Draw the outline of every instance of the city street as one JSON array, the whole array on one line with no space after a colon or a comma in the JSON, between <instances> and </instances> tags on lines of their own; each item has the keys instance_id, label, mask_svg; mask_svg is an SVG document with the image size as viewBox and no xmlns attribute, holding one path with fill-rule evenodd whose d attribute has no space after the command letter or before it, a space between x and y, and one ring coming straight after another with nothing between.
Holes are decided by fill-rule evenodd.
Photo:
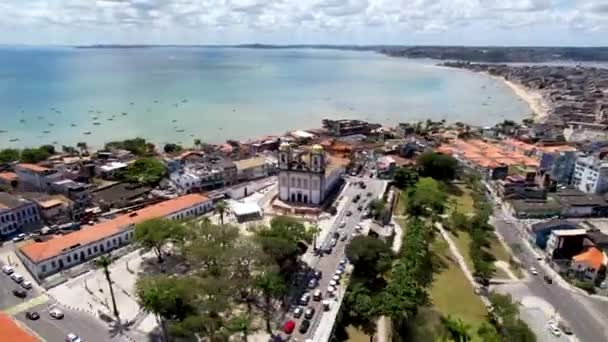
<instances>
[{"instance_id":1,"label":"city street","mask_svg":"<svg viewBox=\"0 0 608 342\"><path fill-rule=\"evenodd\" d=\"M22 287L21 284L16 283L11 277L3 272L0 272L0 309L4 310L8 309L17 305L24 305L23 303L27 302L41 295L34 284L31 289L27 290ZM26 291L27 295L24 299L15 296L12 291L18 289ZM30 279L29 274L25 274L20 271L18 273L24 276L25 280ZM0 267L6 264L0 261Z\"/></svg>"},{"instance_id":2,"label":"city street","mask_svg":"<svg viewBox=\"0 0 608 342\"><path fill-rule=\"evenodd\" d=\"M301 334L298 330L304 317L297 319L290 314L289 317L296 322L296 328L291 336L297 340L302 341L315 335L315 331L319 326L324 312L322 306L321 300L327 299L327 289L331 280L339 266L341 260L345 258L345 249L355 229L362 219L363 211L357 211L358 207L366 208L370 201L382 195L386 182L381 180L365 178L351 178L347 182L341 194L345 204L342 209L337 215L335 222L325 240L319 242L317 247L322 249L330 247L334 232L338 232L340 236L336 245L333 249L331 254L320 257L316 257L311 264L311 268L322 271L322 277L315 289L321 289L323 296L320 301L314 301L311 297L308 307L315 308L315 313L311 320L311 326L305 334ZM362 189L357 183L362 180L366 183L366 189ZM333 327L333 321L331 325L324 321L323 328L325 329ZM339 240L346 234L349 238L343 242ZM356 203L352 200L359 194L360 198ZM312 296L314 289L305 290ZM344 291L345 289L339 285L339 291ZM340 228L341 222L345 223L344 227ZM339 283L344 283L344 275ZM336 305L336 301L332 301L331 305ZM347 214L350 211L352 213L349 217ZM291 307L292 312L296 306ZM369 192L370 196L365 195ZM301 308L305 310L306 306Z\"/></svg>"},{"instance_id":3,"label":"city street","mask_svg":"<svg viewBox=\"0 0 608 342\"><path fill-rule=\"evenodd\" d=\"M608 303L587 298L562 287L555 281L551 284L546 283L543 278L543 267L526 245L521 247L517 256L523 264L524 268L528 270L533 267L540 271L537 276L530 275L528 280L524 282L530 295L541 298L553 306L559 315L570 324L575 335L582 341L608 341L608 332L604 324L606 317L598 317L597 312L608 313ZM494 218L491 222L508 245L522 245L528 243L515 225L504 220L501 210L495 210ZM596 302L594 306L589 305L590 300Z\"/></svg>"},{"instance_id":4,"label":"city street","mask_svg":"<svg viewBox=\"0 0 608 342\"><path fill-rule=\"evenodd\" d=\"M34 311L40 313L40 318L34 321L27 319L24 311L14 316L15 318L27 325L31 329L46 340L50 342L59 341L64 341L68 333L76 333L83 341L92 342L107 342L111 341L120 342L125 342L129 340L119 335L111 337L108 327L100 320L86 313L68 310L64 308L60 308L65 315L63 319L59 320L50 317L49 312L52 306L46 304L42 304L29 309L29 311Z\"/></svg>"}]
</instances>

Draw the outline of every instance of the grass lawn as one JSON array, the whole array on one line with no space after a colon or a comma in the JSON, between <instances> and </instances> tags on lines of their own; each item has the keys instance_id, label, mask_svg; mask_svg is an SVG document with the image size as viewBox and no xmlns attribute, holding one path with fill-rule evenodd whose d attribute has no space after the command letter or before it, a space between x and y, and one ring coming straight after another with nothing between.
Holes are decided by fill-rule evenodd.
<instances>
[{"instance_id":1,"label":"grass lawn","mask_svg":"<svg viewBox=\"0 0 608 342\"><path fill-rule=\"evenodd\" d=\"M473 199L471 195L471 190L461 185L453 186L448 188L449 197L451 201L455 204L455 207L449 209L451 210L457 210L465 215L474 213L474 203Z\"/></svg>"},{"instance_id":2,"label":"grass lawn","mask_svg":"<svg viewBox=\"0 0 608 342\"><path fill-rule=\"evenodd\" d=\"M457 262L450 253L446 242L438 236L431 247L438 260L444 268L436 275L434 282L429 292L432 305L421 310L412 326L408 340L426 342L436 341L441 331L440 318L450 315L455 318L459 318L465 323L471 326L470 332L473 336L473 341L481 341L476 334L477 329L486 319L487 311L483 303L475 293L473 288L464 275Z\"/></svg>"},{"instance_id":3,"label":"grass lawn","mask_svg":"<svg viewBox=\"0 0 608 342\"><path fill-rule=\"evenodd\" d=\"M406 205L405 191L399 191L399 193L397 197L397 201L393 209L393 214L396 215L401 216L405 215Z\"/></svg>"}]
</instances>

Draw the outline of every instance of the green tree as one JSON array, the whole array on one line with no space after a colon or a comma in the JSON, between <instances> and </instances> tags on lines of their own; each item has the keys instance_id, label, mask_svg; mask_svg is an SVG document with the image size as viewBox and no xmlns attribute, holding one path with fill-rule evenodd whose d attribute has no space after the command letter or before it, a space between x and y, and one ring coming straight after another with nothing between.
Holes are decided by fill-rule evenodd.
<instances>
[{"instance_id":1,"label":"green tree","mask_svg":"<svg viewBox=\"0 0 608 342\"><path fill-rule=\"evenodd\" d=\"M482 341L487 342L502 342L502 340L500 334L496 331L495 327L486 322L483 322L477 331L477 334Z\"/></svg>"},{"instance_id":2,"label":"green tree","mask_svg":"<svg viewBox=\"0 0 608 342\"><path fill-rule=\"evenodd\" d=\"M223 225L224 225L224 215L226 212L228 208L227 204L225 201L221 200L215 204L215 212L220 215L220 224Z\"/></svg>"},{"instance_id":3,"label":"green tree","mask_svg":"<svg viewBox=\"0 0 608 342\"><path fill-rule=\"evenodd\" d=\"M103 255L96 261L99 266L103 268L105 277L108 283L113 309L114 314L118 323L121 324L120 318L113 289L112 282L110 275L109 267L112 262L111 256L107 255Z\"/></svg>"},{"instance_id":4,"label":"green tree","mask_svg":"<svg viewBox=\"0 0 608 342\"><path fill-rule=\"evenodd\" d=\"M80 152L81 155L87 154L88 152L88 146L86 142L78 142L76 146Z\"/></svg>"},{"instance_id":5,"label":"green tree","mask_svg":"<svg viewBox=\"0 0 608 342\"><path fill-rule=\"evenodd\" d=\"M184 233L184 227L180 224L170 220L158 218L159 219L150 219L136 225L135 228L135 241L139 243L145 249L154 251L157 257L159 263L163 263L163 247L167 242L179 240L183 239Z\"/></svg>"},{"instance_id":6,"label":"green tree","mask_svg":"<svg viewBox=\"0 0 608 342\"><path fill-rule=\"evenodd\" d=\"M373 216L375 220L379 220L384 217L383 216L385 213L386 207L386 203L381 199L373 199L370 203L369 205Z\"/></svg>"},{"instance_id":7,"label":"green tree","mask_svg":"<svg viewBox=\"0 0 608 342\"><path fill-rule=\"evenodd\" d=\"M249 314L245 313L243 314L239 314L235 316L230 318L230 319L227 323L227 327L230 332L242 333L242 341L247 342L252 323L253 317Z\"/></svg>"},{"instance_id":8,"label":"green tree","mask_svg":"<svg viewBox=\"0 0 608 342\"><path fill-rule=\"evenodd\" d=\"M406 194L406 213L412 216L418 216L434 218L444 212L448 197L441 184L432 178L421 178L415 187L409 189Z\"/></svg>"},{"instance_id":9,"label":"green tree","mask_svg":"<svg viewBox=\"0 0 608 342\"><path fill-rule=\"evenodd\" d=\"M163 149L165 153L171 154L173 153L177 153L183 150L183 147L177 144L173 143L167 143L169 144L165 144Z\"/></svg>"},{"instance_id":10,"label":"green tree","mask_svg":"<svg viewBox=\"0 0 608 342\"><path fill-rule=\"evenodd\" d=\"M105 149L110 151L114 150L123 149L128 151L132 153L137 156L143 156L148 155L153 152L155 146L149 143L143 138L135 138L133 139L129 139L122 141L116 141L110 142L105 144Z\"/></svg>"},{"instance_id":11,"label":"green tree","mask_svg":"<svg viewBox=\"0 0 608 342\"><path fill-rule=\"evenodd\" d=\"M156 185L161 181L166 174L166 167L162 162L154 158L142 158L129 165L126 170L125 179L130 182L148 185Z\"/></svg>"},{"instance_id":12,"label":"green tree","mask_svg":"<svg viewBox=\"0 0 608 342\"><path fill-rule=\"evenodd\" d=\"M380 277L390 269L392 260L392 253L389 246L385 242L378 238L369 236L358 236L353 238L346 248L346 255L355 268L353 272L362 276L367 275L367 277L379 276Z\"/></svg>"},{"instance_id":13,"label":"green tree","mask_svg":"<svg viewBox=\"0 0 608 342\"><path fill-rule=\"evenodd\" d=\"M278 272L270 271L269 272L265 272L256 276L256 286L260 293L262 298L262 309L265 322L266 330L270 335L272 333L271 320L275 312L280 301L282 301L287 292L287 288L282 276Z\"/></svg>"},{"instance_id":14,"label":"green tree","mask_svg":"<svg viewBox=\"0 0 608 342\"><path fill-rule=\"evenodd\" d=\"M47 160L51 155L47 150L38 148L27 148L21 151L21 161L25 163L39 163L39 162Z\"/></svg>"},{"instance_id":15,"label":"green tree","mask_svg":"<svg viewBox=\"0 0 608 342\"><path fill-rule=\"evenodd\" d=\"M0 163L9 163L17 161L20 159L20 151L17 149L13 149L10 148L6 149L0 150Z\"/></svg>"},{"instance_id":16,"label":"green tree","mask_svg":"<svg viewBox=\"0 0 608 342\"><path fill-rule=\"evenodd\" d=\"M63 152L70 155L75 155L77 152L76 148L75 148L72 146L67 145L63 145L62 148L62 152Z\"/></svg>"},{"instance_id":17,"label":"green tree","mask_svg":"<svg viewBox=\"0 0 608 342\"><path fill-rule=\"evenodd\" d=\"M201 143L201 139L194 139L194 145L197 150L200 150L202 142Z\"/></svg>"},{"instance_id":18,"label":"green tree","mask_svg":"<svg viewBox=\"0 0 608 342\"><path fill-rule=\"evenodd\" d=\"M312 235L312 239L313 249L316 250L317 248L317 239L318 235L321 231L320 227L316 224L312 226L306 231Z\"/></svg>"},{"instance_id":19,"label":"green tree","mask_svg":"<svg viewBox=\"0 0 608 342\"><path fill-rule=\"evenodd\" d=\"M48 145L43 145L39 147L39 149L45 151L50 155L56 154L55 153L55 147L53 145L47 144Z\"/></svg>"},{"instance_id":20,"label":"green tree","mask_svg":"<svg viewBox=\"0 0 608 342\"><path fill-rule=\"evenodd\" d=\"M376 331L376 322L382 313L381 309L382 305L381 301L382 299L378 292L370 289L362 282L355 279L349 286L345 295L343 304L348 318L348 323L358 328L370 336L370 342L373 341L373 336Z\"/></svg>"},{"instance_id":21,"label":"green tree","mask_svg":"<svg viewBox=\"0 0 608 342\"><path fill-rule=\"evenodd\" d=\"M165 341L169 340L166 321L183 321L187 317L195 313L195 309L192 304L195 293L192 282L186 279L164 276L152 276L138 279L135 285L137 300L141 308L147 312L154 314L160 326Z\"/></svg>"},{"instance_id":22,"label":"green tree","mask_svg":"<svg viewBox=\"0 0 608 342\"><path fill-rule=\"evenodd\" d=\"M470 335L471 326L463 322L460 318L456 319L449 315L446 317L441 317L441 323L446 329L451 339L455 342L466 342L471 340L471 333Z\"/></svg>"},{"instance_id":23,"label":"green tree","mask_svg":"<svg viewBox=\"0 0 608 342\"><path fill-rule=\"evenodd\" d=\"M401 189L405 189L409 188L413 186L418 182L419 176L417 172L414 169L401 167L396 170L393 181L396 186Z\"/></svg>"},{"instance_id":24,"label":"green tree","mask_svg":"<svg viewBox=\"0 0 608 342\"><path fill-rule=\"evenodd\" d=\"M420 155L417 159L417 163L420 168L420 174L424 177L430 177L439 180L451 180L455 178L457 170L458 164L457 160L450 156L434 152L427 152Z\"/></svg>"}]
</instances>

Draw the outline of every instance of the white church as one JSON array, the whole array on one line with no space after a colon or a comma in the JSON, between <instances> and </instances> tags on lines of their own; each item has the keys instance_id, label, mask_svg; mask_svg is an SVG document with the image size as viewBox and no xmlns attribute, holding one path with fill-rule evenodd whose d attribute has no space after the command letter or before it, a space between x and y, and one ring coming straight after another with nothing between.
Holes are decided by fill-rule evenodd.
<instances>
[{"instance_id":1,"label":"white church","mask_svg":"<svg viewBox=\"0 0 608 342\"><path fill-rule=\"evenodd\" d=\"M339 184L340 179L345 170L348 160L340 158L331 157L326 155L321 145L314 145L309 152L296 153L287 142L280 144L278 160L279 196L280 200L294 204L320 205L335 189Z\"/></svg>"}]
</instances>

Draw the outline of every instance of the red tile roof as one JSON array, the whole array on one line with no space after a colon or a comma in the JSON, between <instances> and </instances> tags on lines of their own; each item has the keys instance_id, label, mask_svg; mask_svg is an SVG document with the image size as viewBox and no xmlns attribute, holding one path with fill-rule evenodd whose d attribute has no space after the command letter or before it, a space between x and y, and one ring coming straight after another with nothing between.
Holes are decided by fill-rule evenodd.
<instances>
[{"instance_id":1,"label":"red tile roof","mask_svg":"<svg viewBox=\"0 0 608 342\"><path fill-rule=\"evenodd\" d=\"M15 172L1 172L0 175L0 179L1 179L7 182L11 182L17 180L18 178Z\"/></svg>"},{"instance_id":2,"label":"red tile roof","mask_svg":"<svg viewBox=\"0 0 608 342\"><path fill-rule=\"evenodd\" d=\"M578 262L584 263L598 270L601 266L606 264L606 257L603 252L593 246L586 251L573 257L573 261Z\"/></svg>"},{"instance_id":3,"label":"red tile roof","mask_svg":"<svg viewBox=\"0 0 608 342\"><path fill-rule=\"evenodd\" d=\"M17 165L18 167L29 170L33 172L42 172L49 171L50 169L39 165L33 164L23 163L21 163Z\"/></svg>"},{"instance_id":4,"label":"red tile roof","mask_svg":"<svg viewBox=\"0 0 608 342\"><path fill-rule=\"evenodd\" d=\"M21 342L41 342L42 340L32 334L21 326L9 316L3 313L0 313L0 336L2 341Z\"/></svg>"},{"instance_id":5,"label":"red tile roof","mask_svg":"<svg viewBox=\"0 0 608 342\"><path fill-rule=\"evenodd\" d=\"M99 223L89 227L84 227L80 230L69 234L54 238L44 242L32 243L22 246L19 250L30 259L35 262L45 260L61 254L64 249L69 248L78 244L82 245L86 245L118 233L133 225L149 219L163 217L188 208L200 203L207 201L208 197L198 194L190 194L165 201L136 211L132 213L122 215L110 220Z\"/></svg>"}]
</instances>

